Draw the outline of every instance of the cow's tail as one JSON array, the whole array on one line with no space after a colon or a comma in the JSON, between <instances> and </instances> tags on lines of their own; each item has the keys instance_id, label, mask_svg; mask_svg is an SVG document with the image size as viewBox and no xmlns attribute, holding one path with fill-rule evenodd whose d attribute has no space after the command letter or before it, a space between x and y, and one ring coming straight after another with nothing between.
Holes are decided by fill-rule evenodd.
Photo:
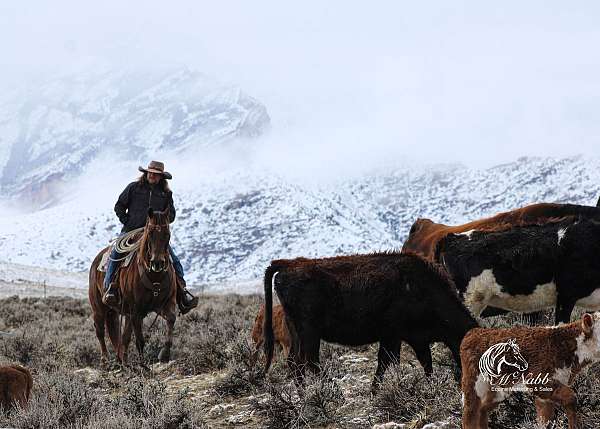
<instances>
[{"instance_id":1,"label":"cow's tail","mask_svg":"<svg viewBox=\"0 0 600 429\"><path fill-rule=\"evenodd\" d=\"M271 265L265 270L264 281L264 285L265 307L263 331L264 337L264 351L266 358L265 369L265 373L269 370L273 357L274 341L274 337L272 319L272 309L273 305L272 294L272 280L278 269L276 266Z\"/></svg>"}]
</instances>

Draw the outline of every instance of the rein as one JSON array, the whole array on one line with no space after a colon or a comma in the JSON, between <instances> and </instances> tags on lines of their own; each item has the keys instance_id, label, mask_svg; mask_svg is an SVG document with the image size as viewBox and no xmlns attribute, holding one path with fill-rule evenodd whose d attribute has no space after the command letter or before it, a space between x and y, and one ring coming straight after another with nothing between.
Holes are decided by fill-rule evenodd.
<instances>
[{"instance_id":1,"label":"rein","mask_svg":"<svg viewBox=\"0 0 600 429\"><path fill-rule=\"evenodd\" d=\"M170 289L172 283L171 274L167 267L167 269L164 273L160 282L152 282L148 276L147 271L143 269L141 264L138 264L138 271L143 287L152 292L154 298L158 298L166 289L167 293ZM160 313L163 309L167 303L169 299L168 293L163 302L159 308L155 310L156 314L154 320L150 326L149 331L154 326L157 320Z\"/></svg>"}]
</instances>

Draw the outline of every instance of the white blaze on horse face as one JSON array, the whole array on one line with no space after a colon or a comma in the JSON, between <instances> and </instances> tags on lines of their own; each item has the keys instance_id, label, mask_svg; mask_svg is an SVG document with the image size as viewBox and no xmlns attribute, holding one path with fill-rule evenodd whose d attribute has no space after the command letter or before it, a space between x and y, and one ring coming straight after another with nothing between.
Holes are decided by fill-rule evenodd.
<instances>
[{"instance_id":1,"label":"white blaze on horse face","mask_svg":"<svg viewBox=\"0 0 600 429\"><path fill-rule=\"evenodd\" d=\"M467 287L465 294L465 303L477 317L488 305L510 311L523 312L530 312L540 310L555 305L556 301L556 286L554 282L538 285L532 293L527 295L522 294L512 295L502 291L502 286L497 282L491 269L486 269L478 276L471 278Z\"/></svg>"},{"instance_id":2,"label":"white blaze on horse face","mask_svg":"<svg viewBox=\"0 0 600 429\"><path fill-rule=\"evenodd\" d=\"M576 305L584 308L591 311L596 311L600 310L600 288L593 291L589 296L582 298L576 301Z\"/></svg>"}]
</instances>

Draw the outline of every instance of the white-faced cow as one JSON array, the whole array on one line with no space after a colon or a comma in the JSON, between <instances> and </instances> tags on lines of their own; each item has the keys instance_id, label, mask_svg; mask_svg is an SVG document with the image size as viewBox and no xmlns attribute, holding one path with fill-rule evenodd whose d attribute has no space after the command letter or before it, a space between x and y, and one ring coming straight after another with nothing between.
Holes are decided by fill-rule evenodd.
<instances>
[{"instance_id":1,"label":"white-faced cow","mask_svg":"<svg viewBox=\"0 0 600 429\"><path fill-rule=\"evenodd\" d=\"M463 414L462 423L463 429L488 429L488 414L514 391L527 391L534 394L539 423L544 427L553 419L556 405L563 407L567 413L570 429L577 428L576 405L576 394L570 386L583 367L600 359L600 313L586 314L581 319L572 323L555 327L517 327L506 329L491 329L477 328L470 331L465 337L460 348L462 367Z\"/></svg>"},{"instance_id":2,"label":"white-faced cow","mask_svg":"<svg viewBox=\"0 0 600 429\"><path fill-rule=\"evenodd\" d=\"M291 341L288 363L297 381L303 378L305 365L318 372L320 340L344 345L355 346L379 342L378 364L373 385L375 389L389 364L399 359L401 342L405 341L413 348L426 373L432 374L430 343L443 342L449 347L455 360L459 366L459 345L466 332L478 324L460 300L453 282L441 268L417 255L394 253L369 254L319 259L274 260L267 269L264 277L265 302L265 353L267 357L266 370L270 367L273 352L272 301L272 283L283 307Z\"/></svg>"},{"instance_id":3,"label":"white-faced cow","mask_svg":"<svg viewBox=\"0 0 600 429\"><path fill-rule=\"evenodd\" d=\"M556 322L568 322L575 304L590 310L600 310L600 224L592 220L583 220L578 222L561 222L519 227L499 232L485 232L477 231L466 234L450 234L439 242L436 251L436 258L449 272L468 307L478 316L488 306L524 313L532 312L556 306Z\"/></svg>"}]
</instances>

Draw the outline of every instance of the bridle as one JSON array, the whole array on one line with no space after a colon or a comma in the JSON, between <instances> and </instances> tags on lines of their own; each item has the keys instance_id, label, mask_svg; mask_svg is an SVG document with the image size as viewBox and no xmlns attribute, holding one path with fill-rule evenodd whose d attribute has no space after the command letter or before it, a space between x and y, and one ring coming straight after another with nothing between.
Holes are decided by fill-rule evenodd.
<instances>
[{"instance_id":1,"label":"bridle","mask_svg":"<svg viewBox=\"0 0 600 429\"><path fill-rule=\"evenodd\" d=\"M170 236L170 228L168 223L164 224L156 224L148 225L145 227L147 231L144 235L145 235L144 239L146 247L144 253L140 253L142 263L146 271L155 273L159 273L167 271L169 267L168 256L166 257L167 263L163 264L157 269L153 266L152 261L147 261L147 257L151 252L151 241L149 237L152 232L156 232L160 234L164 228ZM166 250L165 253L169 253Z\"/></svg>"}]
</instances>

